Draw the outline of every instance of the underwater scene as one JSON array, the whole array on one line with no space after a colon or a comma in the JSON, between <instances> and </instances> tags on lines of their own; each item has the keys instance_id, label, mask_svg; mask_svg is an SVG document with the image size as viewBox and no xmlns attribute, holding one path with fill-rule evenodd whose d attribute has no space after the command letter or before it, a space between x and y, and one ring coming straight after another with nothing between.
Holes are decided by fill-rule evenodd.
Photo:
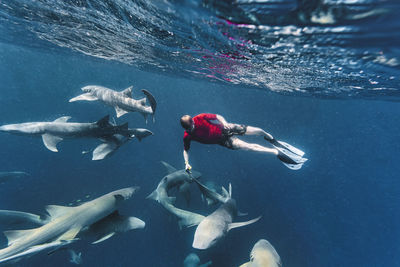
<instances>
[{"instance_id":1,"label":"underwater scene","mask_svg":"<svg viewBox=\"0 0 400 267\"><path fill-rule=\"evenodd\" d=\"M396 0L55 0L0 0L0 266L62 266L259 267L400 266L400 163L400 105L400 2Z\"/></svg>"}]
</instances>

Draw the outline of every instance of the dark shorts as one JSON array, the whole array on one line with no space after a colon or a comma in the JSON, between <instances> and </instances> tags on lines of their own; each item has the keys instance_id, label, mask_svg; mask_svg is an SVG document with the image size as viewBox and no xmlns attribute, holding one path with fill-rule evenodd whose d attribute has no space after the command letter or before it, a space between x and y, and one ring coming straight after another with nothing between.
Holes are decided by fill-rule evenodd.
<instances>
[{"instance_id":1,"label":"dark shorts","mask_svg":"<svg viewBox=\"0 0 400 267\"><path fill-rule=\"evenodd\" d=\"M233 141L236 137L233 136L236 135L243 135L246 133L247 127L248 126L236 124L230 124L230 127L225 128L223 131L224 137L222 141L221 140L220 145L226 147L230 149L235 149L233 146Z\"/></svg>"}]
</instances>

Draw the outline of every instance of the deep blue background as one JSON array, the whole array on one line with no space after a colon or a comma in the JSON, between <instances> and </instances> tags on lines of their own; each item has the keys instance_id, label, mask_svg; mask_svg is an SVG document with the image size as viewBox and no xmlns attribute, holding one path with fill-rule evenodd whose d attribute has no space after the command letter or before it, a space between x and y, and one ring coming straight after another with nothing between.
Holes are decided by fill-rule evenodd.
<instances>
[{"instance_id":1,"label":"deep blue background","mask_svg":"<svg viewBox=\"0 0 400 267\"><path fill-rule=\"evenodd\" d=\"M98 142L93 140L65 140L59 144L59 153L48 152L41 139L0 134L0 171L21 170L31 173L32 177L0 184L0 208L42 213L46 204L66 205L79 199L94 198L119 188L134 185L142 187L136 196L123 206L122 213L138 217L146 222L146 228L116 236L99 245L79 244L76 249L82 252L84 266L181 266L186 255L191 252L194 228L180 231L175 220L156 202L144 199L156 186L165 173L159 161L164 160L182 169L182 130L178 122L181 115L208 112L221 114L229 121L262 127L278 138L304 149L309 160L300 171L292 171L286 168L274 157L242 151L231 151L222 147L193 144L191 150L191 165L203 174L203 180L212 180L219 185L233 184L233 196L237 201L239 210L250 214L237 220L247 220L262 214L262 220L252 225L234 230L215 248L198 254L204 262L210 259L219 267L240 265L249 259L249 252L256 241L261 238L269 239L279 253L285 266L400 266L399 199L399 153L400 109L398 103L390 102L354 100L327 100L293 97L236 87L225 87L211 83L204 83L141 72L131 67L71 54L53 54L0 44L0 124L52 120L69 114L75 122L95 121L107 114L115 115L114 111L98 102L83 102L67 103L69 99L81 93L80 88L86 85L95 84L121 90L134 84L134 95L142 98L139 89L146 88L156 96L158 105L155 124L146 124L140 114L126 114L118 122L128 121L131 127L146 127L156 134L145 139L140 143L136 140L124 146L110 158L103 161L93 162L90 155L82 155L81 151L95 147ZM21 266L69 266L68 254L63 251L50 256L39 255L22 262ZM208 208L201 204L198 189L193 186L192 209L205 215L217 207ZM245 138L263 144L262 138ZM185 202L178 200L180 207L187 208ZM0 242L5 246L5 237Z\"/></svg>"}]
</instances>

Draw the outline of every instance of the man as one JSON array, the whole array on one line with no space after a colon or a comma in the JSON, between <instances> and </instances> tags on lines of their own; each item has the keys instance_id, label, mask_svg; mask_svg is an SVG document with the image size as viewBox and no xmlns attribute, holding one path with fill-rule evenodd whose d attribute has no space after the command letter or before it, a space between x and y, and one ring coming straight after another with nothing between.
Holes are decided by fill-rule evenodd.
<instances>
[{"instance_id":1,"label":"man","mask_svg":"<svg viewBox=\"0 0 400 267\"><path fill-rule=\"evenodd\" d=\"M185 130L183 139L184 145L184 149L183 153L185 164L185 169L190 172L191 168L189 161L189 156L188 152L190 148L190 144L192 140L205 144L217 144L235 150L248 150L257 152L273 154L277 156L288 168L296 170L301 168L303 164L307 159L302 157L304 152L284 142L274 139L272 135L257 127L229 123L220 115L203 113L192 118L190 115L183 115L180 121L182 126ZM252 135L261 136L273 145L273 148L264 147L258 144L248 143L243 141L236 137L238 135Z\"/></svg>"}]
</instances>

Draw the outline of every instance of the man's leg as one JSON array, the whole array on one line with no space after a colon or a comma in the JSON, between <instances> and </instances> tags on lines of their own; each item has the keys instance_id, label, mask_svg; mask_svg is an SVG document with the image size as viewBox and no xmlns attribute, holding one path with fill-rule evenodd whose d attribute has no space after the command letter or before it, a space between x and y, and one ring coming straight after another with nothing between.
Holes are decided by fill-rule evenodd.
<instances>
[{"instance_id":1,"label":"man's leg","mask_svg":"<svg viewBox=\"0 0 400 267\"><path fill-rule=\"evenodd\" d=\"M264 136L267 141L269 141L273 140L273 136L270 134L266 132L262 129L257 127L249 126L247 126L246 129L245 135L249 135Z\"/></svg>"},{"instance_id":2,"label":"man's leg","mask_svg":"<svg viewBox=\"0 0 400 267\"><path fill-rule=\"evenodd\" d=\"M243 150L248 150L258 152L266 153L270 153L276 155L278 155L279 151L278 150L274 148L270 148L259 145L258 144L250 143L245 142L237 138L232 138L231 141L232 145L232 149Z\"/></svg>"}]
</instances>

